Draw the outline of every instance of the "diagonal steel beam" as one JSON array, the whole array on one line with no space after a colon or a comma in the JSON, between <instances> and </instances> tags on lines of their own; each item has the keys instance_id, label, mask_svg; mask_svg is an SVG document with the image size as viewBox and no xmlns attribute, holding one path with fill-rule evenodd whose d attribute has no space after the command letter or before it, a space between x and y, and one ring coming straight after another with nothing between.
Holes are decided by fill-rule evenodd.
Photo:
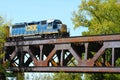
<instances>
[{"instance_id":1,"label":"diagonal steel beam","mask_svg":"<svg viewBox=\"0 0 120 80\"><path fill-rule=\"evenodd\" d=\"M75 58L78 62L79 65L82 61L78 54L74 51L72 47L70 47L69 50L71 53Z\"/></svg>"},{"instance_id":2,"label":"diagonal steel beam","mask_svg":"<svg viewBox=\"0 0 120 80\"><path fill-rule=\"evenodd\" d=\"M104 44L100 49L93 57L91 61L94 63L104 52L106 48ZM94 64L93 63L93 65L94 65Z\"/></svg>"},{"instance_id":3,"label":"diagonal steel beam","mask_svg":"<svg viewBox=\"0 0 120 80\"><path fill-rule=\"evenodd\" d=\"M16 46L14 51L13 52L10 56L10 60L13 60L11 59L15 58L15 56L16 56L18 51L18 47Z\"/></svg>"},{"instance_id":4,"label":"diagonal steel beam","mask_svg":"<svg viewBox=\"0 0 120 80\"><path fill-rule=\"evenodd\" d=\"M117 41L113 42L104 42L102 47L100 49L94 56L91 61L95 62L104 52L106 48L119 48L120 46L120 41Z\"/></svg>"},{"instance_id":5,"label":"diagonal steel beam","mask_svg":"<svg viewBox=\"0 0 120 80\"><path fill-rule=\"evenodd\" d=\"M55 47L48 56L46 60L44 61L47 62L54 56L54 55L56 51Z\"/></svg>"}]
</instances>

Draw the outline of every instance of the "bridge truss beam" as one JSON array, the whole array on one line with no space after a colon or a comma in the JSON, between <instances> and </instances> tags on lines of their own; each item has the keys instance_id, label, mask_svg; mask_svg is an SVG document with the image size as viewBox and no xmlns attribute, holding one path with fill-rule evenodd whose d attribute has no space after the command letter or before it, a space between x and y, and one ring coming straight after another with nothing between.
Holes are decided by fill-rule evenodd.
<instances>
[{"instance_id":1,"label":"bridge truss beam","mask_svg":"<svg viewBox=\"0 0 120 80\"><path fill-rule=\"evenodd\" d=\"M6 55L4 60L10 60L11 64L10 70L17 71L23 70L24 71L37 71L52 72L56 71L75 72L119 72L118 70L120 69L119 64L120 54L120 36L119 34L117 35L96 36L80 37L76 37L64 38L56 39L38 40L40 39L34 40L24 40L20 41L8 42L5 43L5 47Z\"/></svg>"}]
</instances>

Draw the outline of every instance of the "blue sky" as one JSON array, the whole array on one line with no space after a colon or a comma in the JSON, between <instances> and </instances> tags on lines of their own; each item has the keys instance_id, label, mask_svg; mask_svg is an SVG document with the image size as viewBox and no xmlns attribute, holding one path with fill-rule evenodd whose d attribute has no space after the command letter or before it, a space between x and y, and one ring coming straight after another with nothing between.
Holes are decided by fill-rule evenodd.
<instances>
[{"instance_id":1,"label":"blue sky","mask_svg":"<svg viewBox=\"0 0 120 80\"><path fill-rule=\"evenodd\" d=\"M73 26L71 19L72 15L72 12L78 10L78 7L80 3L80 0L0 0L0 15L1 15L7 19L8 20L12 20L13 25L14 23L27 22L37 21L51 19L59 19L64 23L67 25L70 30L71 36L78 36L82 34L80 33L86 29L83 28L79 28L75 30L73 28L74 24Z\"/></svg>"}]
</instances>

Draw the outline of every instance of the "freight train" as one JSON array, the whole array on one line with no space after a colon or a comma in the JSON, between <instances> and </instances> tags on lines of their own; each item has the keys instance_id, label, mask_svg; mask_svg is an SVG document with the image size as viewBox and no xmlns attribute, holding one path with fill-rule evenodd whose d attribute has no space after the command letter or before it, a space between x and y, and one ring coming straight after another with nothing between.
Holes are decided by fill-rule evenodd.
<instances>
[{"instance_id":1,"label":"freight train","mask_svg":"<svg viewBox=\"0 0 120 80\"><path fill-rule=\"evenodd\" d=\"M44 39L42 38L56 38L65 37L69 37L69 32L66 25L61 22L60 20L56 19L53 19L49 20L45 20L36 22L32 22L26 23L28 22L21 23L17 23L11 26L9 26L9 34L10 32L8 40L11 41L13 41L21 39L27 39L34 38L32 39L40 38Z\"/></svg>"}]
</instances>

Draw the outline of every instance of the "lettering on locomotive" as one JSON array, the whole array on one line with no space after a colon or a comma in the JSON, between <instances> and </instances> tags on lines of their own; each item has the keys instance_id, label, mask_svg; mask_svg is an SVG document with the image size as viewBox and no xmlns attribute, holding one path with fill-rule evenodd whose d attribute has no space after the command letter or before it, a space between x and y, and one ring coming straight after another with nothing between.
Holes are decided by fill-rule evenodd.
<instances>
[{"instance_id":1,"label":"lettering on locomotive","mask_svg":"<svg viewBox=\"0 0 120 80\"><path fill-rule=\"evenodd\" d=\"M26 26L26 31L36 31L37 29L37 25L30 25Z\"/></svg>"}]
</instances>

